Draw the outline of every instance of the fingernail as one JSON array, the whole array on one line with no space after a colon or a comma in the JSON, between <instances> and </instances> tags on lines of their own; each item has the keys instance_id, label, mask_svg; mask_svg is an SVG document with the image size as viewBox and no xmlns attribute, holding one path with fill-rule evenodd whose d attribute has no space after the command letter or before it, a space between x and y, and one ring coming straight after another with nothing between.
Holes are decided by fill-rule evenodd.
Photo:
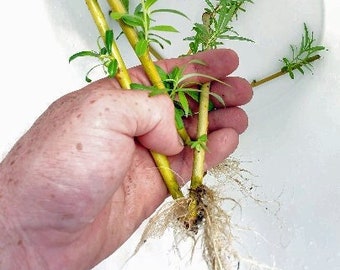
<instances>
[{"instance_id":1,"label":"fingernail","mask_svg":"<svg viewBox=\"0 0 340 270\"><path fill-rule=\"evenodd\" d=\"M179 134L177 134L178 138L178 140L181 146L184 146L184 143L182 138L181 138Z\"/></svg>"}]
</instances>

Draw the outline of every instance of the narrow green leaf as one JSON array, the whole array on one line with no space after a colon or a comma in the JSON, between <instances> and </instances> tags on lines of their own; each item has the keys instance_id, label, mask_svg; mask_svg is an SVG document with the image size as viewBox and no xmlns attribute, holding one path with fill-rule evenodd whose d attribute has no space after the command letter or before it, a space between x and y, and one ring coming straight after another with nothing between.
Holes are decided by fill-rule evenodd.
<instances>
[{"instance_id":1,"label":"narrow green leaf","mask_svg":"<svg viewBox=\"0 0 340 270\"><path fill-rule=\"evenodd\" d=\"M107 50L104 46L103 48L100 48L100 55L106 55L107 54Z\"/></svg>"},{"instance_id":2,"label":"narrow green leaf","mask_svg":"<svg viewBox=\"0 0 340 270\"><path fill-rule=\"evenodd\" d=\"M122 2L127 12L129 12L129 2L131 1L127 0L122 0Z\"/></svg>"},{"instance_id":3,"label":"narrow green leaf","mask_svg":"<svg viewBox=\"0 0 340 270\"><path fill-rule=\"evenodd\" d=\"M195 91L188 91L186 92L188 96L190 96L194 101L199 102L199 95L200 97L199 92L196 88Z\"/></svg>"},{"instance_id":4,"label":"narrow green leaf","mask_svg":"<svg viewBox=\"0 0 340 270\"><path fill-rule=\"evenodd\" d=\"M182 118L184 115L183 110L176 107L175 108L175 118L176 128L179 129L183 129L184 127L184 123Z\"/></svg>"},{"instance_id":5,"label":"narrow green leaf","mask_svg":"<svg viewBox=\"0 0 340 270\"><path fill-rule=\"evenodd\" d=\"M113 30L110 29L105 32L105 46L107 50L108 54L111 54L112 50L112 45L114 38Z\"/></svg>"},{"instance_id":6,"label":"narrow green leaf","mask_svg":"<svg viewBox=\"0 0 340 270\"><path fill-rule=\"evenodd\" d=\"M200 73L191 73L183 75L179 81L177 82L179 83L184 81L190 78L196 77L200 77L205 78L212 81L216 81L224 85L229 86L230 86L230 85L212 76Z\"/></svg>"},{"instance_id":7,"label":"narrow green leaf","mask_svg":"<svg viewBox=\"0 0 340 270\"><path fill-rule=\"evenodd\" d=\"M171 45L171 41L159 35L152 33L150 33L149 36L157 37L158 38L165 42L169 45Z\"/></svg>"},{"instance_id":8,"label":"narrow green leaf","mask_svg":"<svg viewBox=\"0 0 340 270\"><path fill-rule=\"evenodd\" d=\"M89 56L92 57L97 57L101 56L97 53L93 51L81 51L77 53L76 53L69 57L69 62L70 62L79 57Z\"/></svg>"},{"instance_id":9,"label":"narrow green leaf","mask_svg":"<svg viewBox=\"0 0 340 270\"><path fill-rule=\"evenodd\" d=\"M152 89L151 90L151 91L149 95L150 97L158 95L165 94L167 93L167 90L165 89L159 89L155 87Z\"/></svg>"},{"instance_id":10,"label":"narrow green leaf","mask_svg":"<svg viewBox=\"0 0 340 270\"><path fill-rule=\"evenodd\" d=\"M194 59L192 60L188 63L193 64L197 64L205 66L207 65L207 63L200 59Z\"/></svg>"},{"instance_id":11,"label":"narrow green leaf","mask_svg":"<svg viewBox=\"0 0 340 270\"><path fill-rule=\"evenodd\" d=\"M112 11L111 13L110 11L110 17L115 20L120 20L125 14L126 13L121 13Z\"/></svg>"},{"instance_id":12,"label":"narrow green leaf","mask_svg":"<svg viewBox=\"0 0 340 270\"><path fill-rule=\"evenodd\" d=\"M109 77L112 78L117 74L118 68L118 62L115 58L114 60L110 61L107 68L108 70Z\"/></svg>"},{"instance_id":13,"label":"narrow green leaf","mask_svg":"<svg viewBox=\"0 0 340 270\"><path fill-rule=\"evenodd\" d=\"M201 135L198 139L198 141L202 143L206 143L208 139L207 135L205 134Z\"/></svg>"},{"instance_id":14,"label":"narrow green leaf","mask_svg":"<svg viewBox=\"0 0 340 270\"><path fill-rule=\"evenodd\" d=\"M304 71L301 66L298 66L297 69L300 73L304 75L305 72Z\"/></svg>"},{"instance_id":15,"label":"narrow green leaf","mask_svg":"<svg viewBox=\"0 0 340 270\"><path fill-rule=\"evenodd\" d=\"M245 41L252 42L254 43L255 41L251 39L236 35L222 35L218 37L221 39L234 40Z\"/></svg>"},{"instance_id":16,"label":"narrow green leaf","mask_svg":"<svg viewBox=\"0 0 340 270\"><path fill-rule=\"evenodd\" d=\"M157 0L146 0L145 3L145 9L148 10L151 6L157 2Z\"/></svg>"},{"instance_id":17,"label":"narrow green leaf","mask_svg":"<svg viewBox=\"0 0 340 270\"><path fill-rule=\"evenodd\" d=\"M168 78L168 74L164 71L166 70L163 70L160 66L156 65L156 67L157 71L160 76L161 80L164 81Z\"/></svg>"},{"instance_id":18,"label":"narrow green leaf","mask_svg":"<svg viewBox=\"0 0 340 270\"><path fill-rule=\"evenodd\" d=\"M180 32L177 29L172 26L168 25L158 25L156 26L150 27L150 30L157 31L172 32Z\"/></svg>"},{"instance_id":19,"label":"narrow green leaf","mask_svg":"<svg viewBox=\"0 0 340 270\"><path fill-rule=\"evenodd\" d=\"M90 83L91 82L93 81L89 78L89 74L96 68L102 65L100 64L93 66L86 74L85 78L86 82Z\"/></svg>"},{"instance_id":20,"label":"narrow green leaf","mask_svg":"<svg viewBox=\"0 0 340 270\"><path fill-rule=\"evenodd\" d=\"M147 40L144 39L140 39L137 43L135 47L135 52L137 55L139 57L146 53L148 48L148 44Z\"/></svg>"},{"instance_id":21,"label":"narrow green leaf","mask_svg":"<svg viewBox=\"0 0 340 270\"><path fill-rule=\"evenodd\" d=\"M131 83L130 85L131 89L136 90L144 90L151 91L155 90L155 87L153 86L147 86L142 84L136 83Z\"/></svg>"},{"instance_id":22,"label":"narrow green leaf","mask_svg":"<svg viewBox=\"0 0 340 270\"><path fill-rule=\"evenodd\" d=\"M155 43L159 45L161 49L164 49L164 45L158 40L154 38L149 38L149 42L151 43Z\"/></svg>"},{"instance_id":23,"label":"narrow green leaf","mask_svg":"<svg viewBox=\"0 0 340 270\"><path fill-rule=\"evenodd\" d=\"M185 117L186 116L188 116L190 111L188 101L186 97L184 92L178 92L178 98L181 105L183 109Z\"/></svg>"},{"instance_id":24,"label":"narrow green leaf","mask_svg":"<svg viewBox=\"0 0 340 270\"><path fill-rule=\"evenodd\" d=\"M225 103L222 97L219 95L213 92L210 92L209 94L218 100L219 103L223 106L225 106Z\"/></svg>"},{"instance_id":25,"label":"narrow green leaf","mask_svg":"<svg viewBox=\"0 0 340 270\"><path fill-rule=\"evenodd\" d=\"M161 13L163 12L167 13L171 13L179 15L186 18L186 19L190 20L190 18L185 14L184 13L174 9L158 9L151 11L151 14L156 13Z\"/></svg>"},{"instance_id":26,"label":"narrow green leaf","mask_svg":"<svg viewBox=\"0 0 340 270\"><path fill-rule=\"evenodd\" d=\"M143 25L143 20L140 16L136 15L124 14L121 19L128 25L134 27L139 27L137 26L142 27Z\"/></svg>"},{"instance_id":27,"label":"narrow green leaf","mask_svg":"<svg viewBox=\"0 0 340 270\"><path fill-rule=\"evenodd\" d=\"M86 74L85 79L85 81L89 83L93 82L92 81Z\"/></svg>"},{"instance_id":28,"label":"narrow green leaf","mask_svg":"<svg viewBox=\"0 0 340 270\"><path fill-rule=\"evenodd\" d=\"M134 14L137 15L141 15L143 13L142 10L143 8L142 3L140 3L135 7Z\"/></svg>"}]
</instances>

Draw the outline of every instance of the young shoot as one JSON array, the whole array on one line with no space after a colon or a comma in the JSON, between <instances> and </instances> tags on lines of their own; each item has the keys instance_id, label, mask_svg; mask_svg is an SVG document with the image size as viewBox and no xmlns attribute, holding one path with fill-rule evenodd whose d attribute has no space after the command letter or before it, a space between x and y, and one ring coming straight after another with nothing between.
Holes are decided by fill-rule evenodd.
<instances>
[{"instance_id":1,"label":"young shoot","mask_svg":"<svg viewBox=\"0 0 340 270\"><path fill-rule=\"evenodd\" d=\"M304 24L304 32L301 39L299 46L295 45L290 45L291 57L284 57L280 60L284 65L279 72L273 74L260 80L252 80L252 86L255 87L288 73L291 79L295 79L295 71L299 71L300 73L304 75L306 69L312 72L312 63L322 57L318 54L322 51L326 50L325 46L320 45L316 45L316 40L314 37L313 32L310 32L305 22Z\"/></svg>"},{"instance_id":2,"label":"young shoot","mask_svg":"<svg viewBox=\"0 0 340 270\"><path fill-rule=\"evenodd\" d=\"M207 147L206 146L208 138L206 134L199 136L196 141L192 141L190 144L190 146L191 148L196 150L198 151L207 150Z\"/></svg>"},{"instance_id":3,"label":"young shoot","mask_svg":"<svg viewBox=\"0 0 340 270\"><path fill-rule=\"evenodd\" d=\"M157 65L157 70L160 76L165 87L164 89L159 89L153 86L146 86L141 84L133 83L131 84L131 88L134 89L146 90L150 92L149 96L153 96L161 94L168 94L173 101L175 108L175 117L177 128L181 128L184 127L183 118L193 115L189 105L190 101L199 102L201 90L199 85L191 79L196 77L203 77L213 81L217 81L223 84L227 84L226 83L208 75L200 73L190 73L186 74L184 73L186 66L173 68L173 70L168 73L158 66ZM203 138L194 142L188 141L184 143L192 146L192 144L195 145L193 148L200 145L203 145ZM212 96L223 105L224 105L223 99L215 93L211 92L209 94ZM201 65L206 65L201 61L197 60L193 60L188 63L193 63ZM213 110L214 106L210 100L209 105L209 110Z\"/></svg>"},{"instance_id":4,"label":"young shoot","mask_svg":"<svg viewBox=\"0 0 340 270\"><path fill-rule=\"evenodd\" d=\"M135 47L135 51L138 57L145 54L149 47L151 43L155 43L159 45L163 50L164 47L164 43L171 45L171 41L168 39L160 35L159 32L179 32L176 28L170 25L154 25L155 20L152 16L158 13L169 13L176 14L189 19L185 14L177 10L173 9L152 9L154 5L158 0L141 0L140 4L136 6L133 14L116 12L112 11L110 14L111 18L118 20L122 20L126 24L132 27L136 28L137 32L138 32L139 40Z\"/></svg>"},{"instance_id":5,"label":"young shoot","mask_svg":"<svg viewBox=\"0 0 340 270\"><path fill-rule=\"evenodd\" d=\"M291 78L294 79L294 71L297 70L302 74L304 74L304 68L309 69L307 70L312 71L312 60L316 60L315 56L321 57L317 54L321 51L325 50L325 46L315 45L315 41L314 37L313 32L310 33L307 27L306 23L304 23L304 33L302 37L301 42L299 47L295 45L290 45L290 50L291 48L292 55L290 59L285 57L281 60L285 65L281 70L288 73Z\"/></svg>"},{"instance_id":6,"label":"young shoot","mask_svg":"<svg viewBox=\"0 0 340 270\"><path fill-rule=\"evenodd\" d=\"M103 46L100 41L100 36L97 40L98 52L94 51L81 51L76 53L69 57L69 62L70 62L77 58L82 57L94 57L98 59L100 63L91 68L86 74L85 79L87 83L93 81L89 78L89 74L96 68L102 66L105 74L106 74L111 78L115 77L118 70L118 61L113 57L112 52L112 47L114 35L112 30L107 30L105 34L105 43Z\"/></svg>"},{"instance_id":7,"label":"young shoot","mask_svg":"<svg viewBox=\"0 0 340 270\"><path fill-rule=\"evenodd\" d=\"M194 34L196 35L185 38L184 40L190 41L189 45L191 53L195 53L209 49L217 48L218 45L223 45L223 40L229 40L252 41L252 40L241 36L236 32L230 24L234 18L237 18L237 11L246 11L242 6L245 2L254 3L250 0L237 0L233 1L227 0L221 0L215 5L209 0L205 0L208 6L202 16L202 23L195 23L192 30L196 33Z\"/></svg>"}]
</instances>

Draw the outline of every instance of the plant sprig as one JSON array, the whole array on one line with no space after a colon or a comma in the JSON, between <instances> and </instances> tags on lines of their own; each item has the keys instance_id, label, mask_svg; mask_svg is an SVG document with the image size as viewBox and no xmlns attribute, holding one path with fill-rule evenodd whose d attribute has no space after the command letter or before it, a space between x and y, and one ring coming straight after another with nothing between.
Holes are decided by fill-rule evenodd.
<instances>
[{"instance_id":1,"label":"plant sprig","mask_svg":"<svg viewBox=\"0 0 340 270\"><path fill-rule=\"evenodd\" d=\"M170 25L152 25L156 21L151 17L157 13L169 13L176 14L189 19L185 14L180 11L173 9L152 9L153 5L158 1L156 0L141 0L141 3L137 5L135 9L133 14L125 13L121 13L112 11L110 14L111 17L116 20L122 20L126 24L137 29L139 40L135 48L136 54L139 56L144 54L147 50L151 42L158 44L162 48L164 48L164 42L171 46L171 41L157 33L162 32L179 32L176 28Z\"/></svg>"},{"instance_id":2,"label":"plant sprig","mask_svg":"<svg viewBox=\"0 0 340 270\"><path fill-rule=\"evenodd\" d=\"M161 94L166 94L173 100L175 111L175 121L178 129L184 128L184 124L183 119L194 114L189 105L189 99L199 103L201 91L200 86L201 85L189 79L196 77L201 77L227 85L226 83L211 76L200 73L191 73L185 74L186 65L181 67L174 67L173 70L168 73L159 66L156 67L165 87L166 88L160 89L154 86L147 86L142 84L134 83L131 84L131 89L136 89L149 91L149 96L153 96ZM190 147L194 149L202 144L203 140L193 141L189 139L184 140L184 144L190 146L194 145L196 147ZM225 105L222 97L215 93L211 92L208 94L214 97L220 104ZM187 64L193 63L205 65L206 64L199 60L192 60ZM208 111L214 109L213 103L209 100ZM203 150L203 147L199 148Z\"/></svg>"},{"instance_id":3,"label":"plant sprig","mask_svg":"<svg viewBox=\"0 0 340 270\"><path fill-rule=\"evenodd\" d=\"M288 73L290 78L293 79L295 78L295 71L299 71L303 76L305 73L305 68L311 72L313 67L312 63L322 57L318 54L327 48L321 45L316 45L316 40L313 33L309 31L306 23L304 23L304 31L299 45L290 45L291 55L290 57L284 57L280 60L284 65L279 71L275 73L260 80L253 80L251 84L255 87L279 77Z\"/></svg>"},{"instance_id":4,"label":"plant sprig","mask_svg":"<svg viewBox=\"0 0 340 270\"><path fill-rule=\"evenodd\" d=\"M205 134L201 135L201 136L197 138L197 140L191 142L190 145L191 148L196 150L198 151L207 150L206 143L207 145L208 138L206 134Z\"/></svg>"},{"instance_id":5,"label":"plant sprig","mask_svg":"<svg viewBox=\"0 0 340 270\"><path fill-rule=\"evenodd\" d=\"M291 53L292 53L291 58L283 57L281 61L286 65L280 70L287 72L292 79L294 79L294 71L297 70L302 74L304 74L304 68L309 69L307 70L312 71L312 63L310 59L314 58L318 52L325 50L325 46L315 45L316 40L312 31L311 34L305 22L304 24L304 33L301 39L300 46L290 45Z\"/></svg>"},{"instance_id":6,"label":"plant sprig","mask_svg":"<svg viewBox=\"0 0 340 270\"><path fill-rule=\"evenodd\" d=\"M222 45L224 40L230 39L228 40L252 41L251 39L244 37L240 36L234 29L230 24L234 18L237 18L237 11L246 11L242 6L245 2L254 3L250 0L220 0L216 6L209 0L205 0L208 6L202 16L202 23L195 23L192 30L195 32L195 35L185 38L184 40L190 41L189 45L191 53L195 53L209 49L217 48L218 45Z\"/></svg>"},{"instance_id":7,"label":"plant sprig","mask_svg":"<svg viewBox=\"0 0 340 270\"><path fill-rule=\"evenodd\" d=\"M85 78L86 82L91 82L89 75L95 68L99 67L103 67L104 72L108 77L112 78L116 76L118 69L118 62L112 54L112 46L114 38L113 30L107 30L105 34L105 42L103 46L99 36L97 40L98 51L81 51L74 54L69 57L69 63L79 57L94 57L98 59L100 63L92 67L86 74Z\"/></svg>"}]
</instances>

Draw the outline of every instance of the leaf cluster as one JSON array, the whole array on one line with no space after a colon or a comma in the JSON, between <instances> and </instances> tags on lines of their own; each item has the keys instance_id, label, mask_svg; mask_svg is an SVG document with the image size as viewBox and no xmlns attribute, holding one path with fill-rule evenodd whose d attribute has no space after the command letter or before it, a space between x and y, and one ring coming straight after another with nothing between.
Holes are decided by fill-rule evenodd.
<instances>
[{"instance_id":1,"label":"leaf cluster","mask_svg":"<svg viewBox=\"0 0 340 270\"><path fill-rule=\"evenodd\" d=\"M199 151L203 150L207 150L207 146L206 146L208 139L207 135L205 134L203 135L199 137L198 137L196 141L191 141L190 146L191 148L196 150Z\"/></svg>"},{"instance_id":2,"label":"leaf cluster","mask_svg":"<svg viewBox=\"0 0 340 270\"><path fill-rule=\"evenodd\" d=\"M189 46L192 53L196 53L199 51L203 51L209 49L214 49L219 45L223 45L223 40L229 40L252 41L252 40L241 36L236 32L231 24L232 20L237 17L238 11L246 11L242 6L245 2L253 3L252 0L219 0L215 6L210 0L205 0L208 6L202 16L202 23L195 23L192 30L195 32L195 35L185 38L184 40L190 41Z\"/></svg>"},{"instance_id":3,"label":"leaf cluster","mask_svg":"<svg viewBox=\"0 0 340 270\"><path fill-rule=\"evenodd\" d=\"M176 14L189 19L185 14L177 10L173 9L153 9L154 4L159 0L141 0L141 3L137 5L133 13L133 14L126 13L112 12L110 14L111 18L118 20L122 20L126 24L132 27L136 28L139 36L139 40L135 48L137 56L140 56L147 52L148 47L150 43L154 43L158 44L162 48L164 48L164 43L171 45L171 41L168 39L160 35L159 32L179 32L176 28L170 25L154 25L155 20L153 17L154 14L161 13L169 13Z\"/></svg>"},{"instance_id":4,"label":"leaf cluster","mask_svg":"<svg viewBox=\"0 0 340 270\"><path fill-rule=\"evenodd\" d=\"M190 107L190 100L195 102L199 102L201 89L200 91L199 87L200 85L192 78L203 77L207 78L213 81L217 81L225 85L225 83L211 76L205 74L197 73L191 73L185 74L185 70L186 66L180 67L177 66L173 68L173 70L168 73L160 67L156 66L161 79L165 87L164 89L160 89L154 86L146 86L141 84L135 83L131 83L131 89L135 89L146 90L150 92L149 96L153 96L161 94L167 94L173 101L175 108L175 115L176 123L178 128L184 128L183 117L187 117L194 114L193 113ZM223 99L218 95L216 93L210 92L211 97L212 96L222 104L224 105ZM206 65L201 61L197 60L193 60L188 63L193 63L201 65ZM211 101L209 104L209 110L211 110L215 107Z\"/></svg>"},{"instance_id":5,"label":"leaf cluster","mask_svg":"<svg viewBox=\"0 0 340 270\"><path fill-rule=\"evenodd\" d=\"M307 68L310 72L312 68L312 62L319 57L318 53L326 49L325 46L315 45L315 41L313 34L313 32L309 32L307 25L304 22L304 33L302 36L301 41L299 46L295 45L290 45L291 53L292 53L291 58L283 57L281 61L284 63L284 67L280 70L283 72L287 72L293 80L295 76L293 71L298 70L301 74L305 74L304 68Z\"/></svg>"},{"instance_id":6,"label":"leaf cluster","mask_svg":"<svg viewBox=\"0 0 340 270\"><path fill-rule=\"evenodd\" d=\"M116 74L118 70L118 64L117 60L113 57L112 52L112 45L114 41L114 35L112 30L107 30L105 34L105 43L102 45L99 37L97 40L98 51L81 51L76 53L69 57L69 62L70 62L77 58L82 57L94 57L98 59L100 63L91 68L86 74L85 79L88 83L89 82L93 81L89 78L89 74L97 67L102 66L104 71L104 73L108 75L108 77L113 78Z\"/></svg>"}]
</instances>

